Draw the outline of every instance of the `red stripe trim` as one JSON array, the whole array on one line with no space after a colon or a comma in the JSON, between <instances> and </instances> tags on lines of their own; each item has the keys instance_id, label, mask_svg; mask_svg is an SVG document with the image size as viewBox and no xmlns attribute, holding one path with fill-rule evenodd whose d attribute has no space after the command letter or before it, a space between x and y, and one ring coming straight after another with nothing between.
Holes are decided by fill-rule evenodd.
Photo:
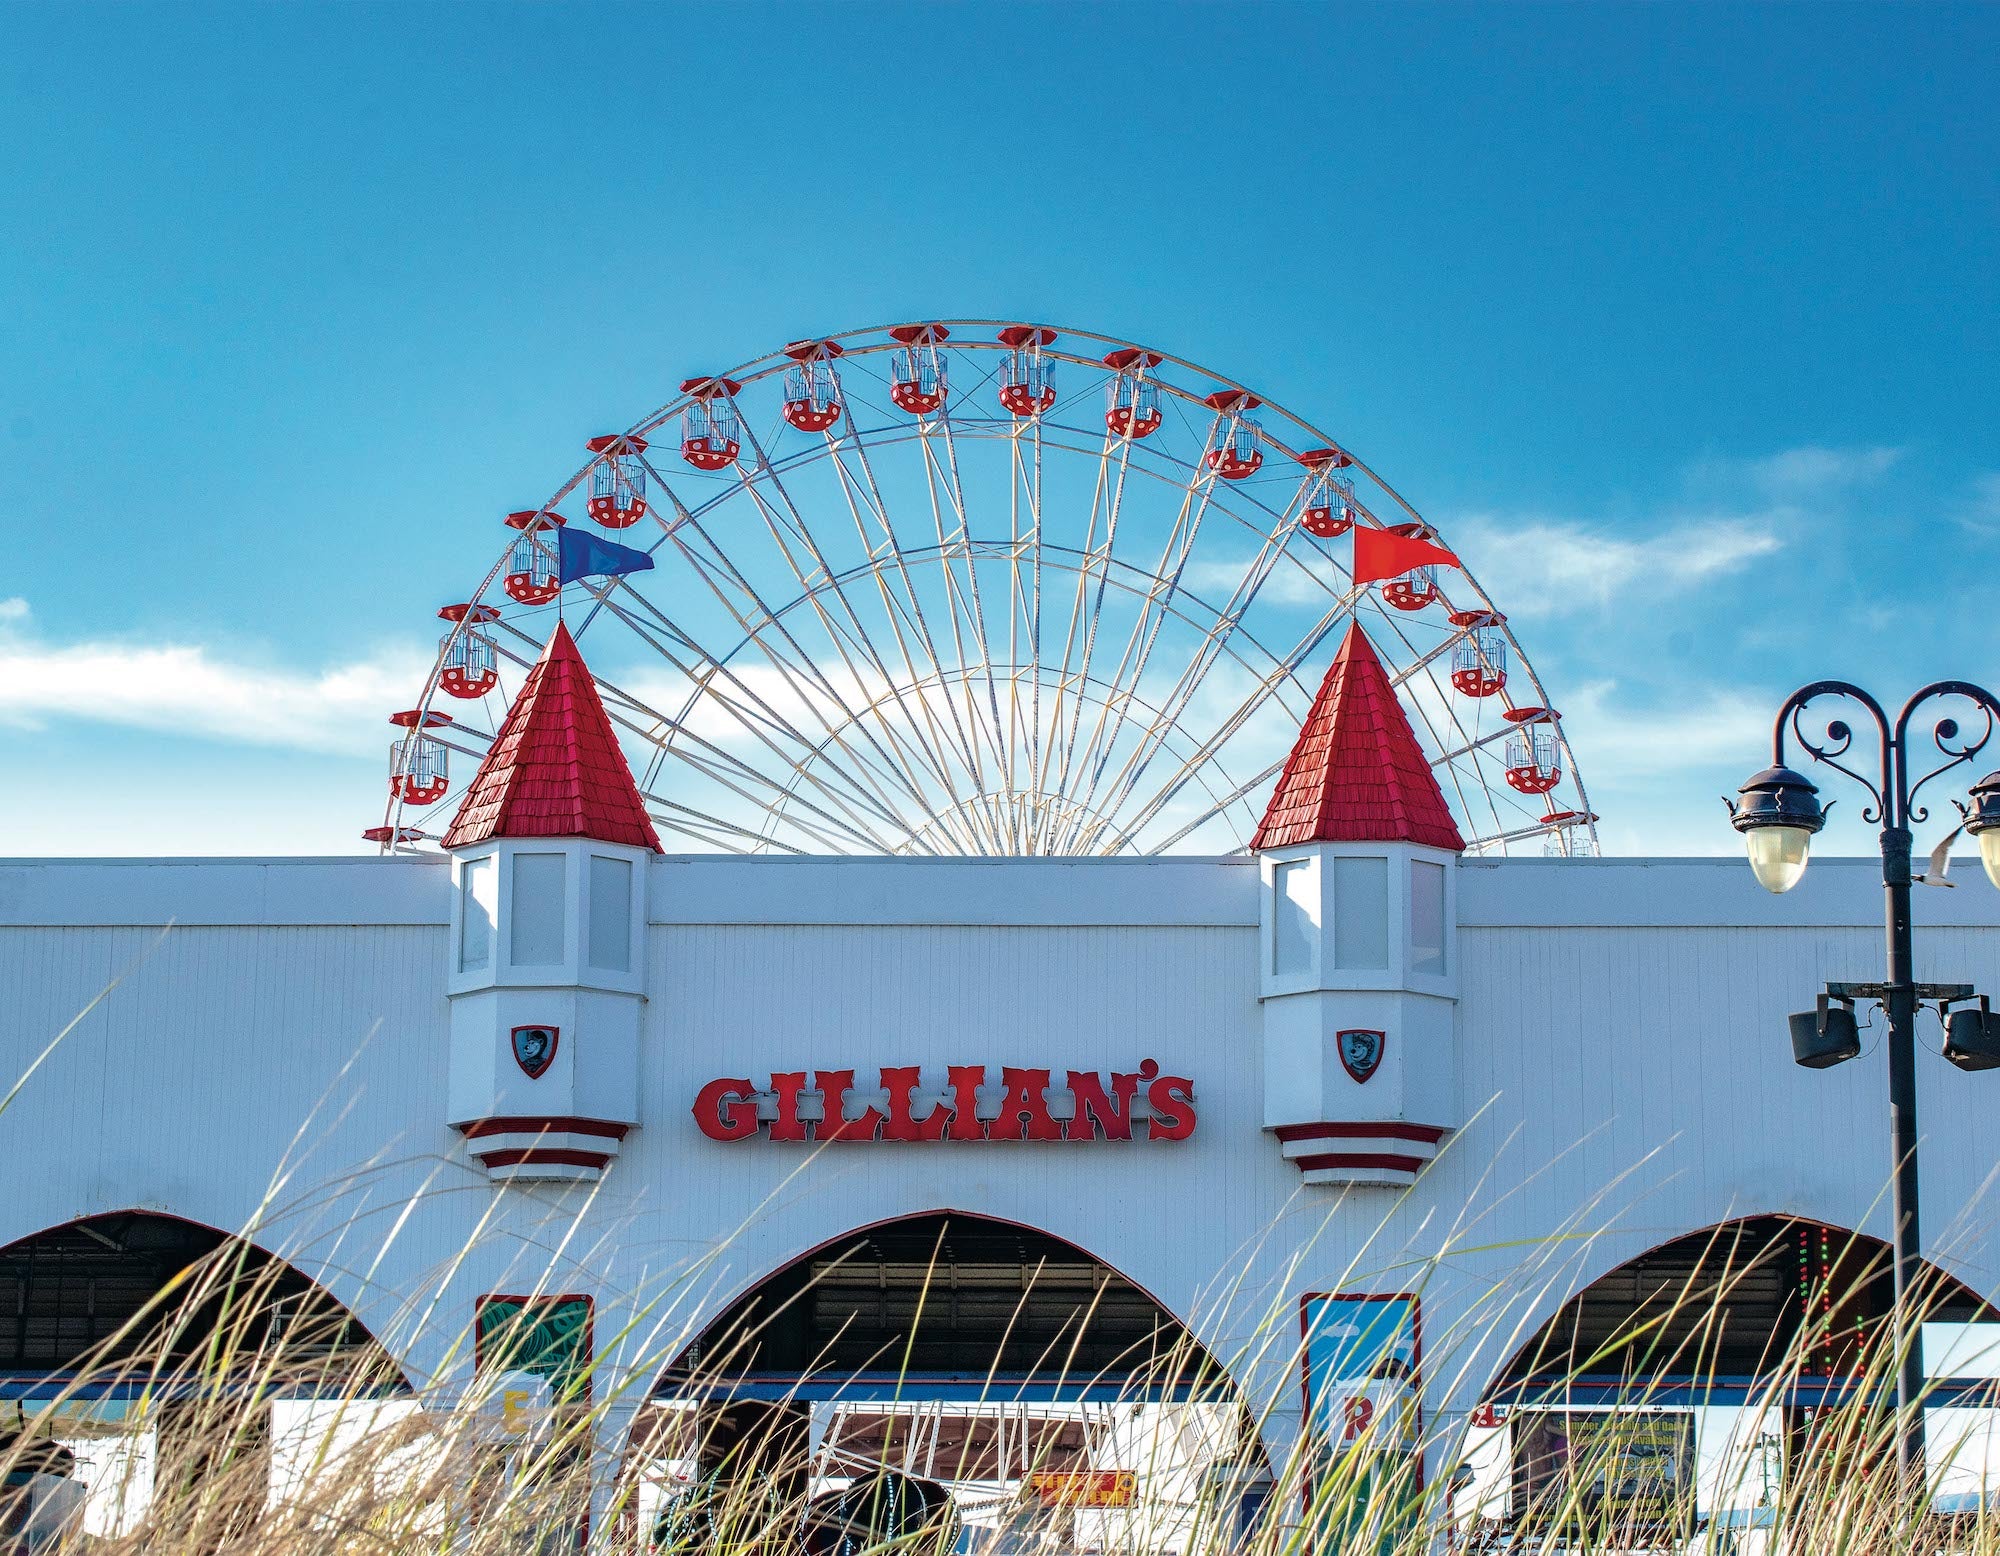
<instances>
[{"instance_id":1,"label":"red stripe trim","mask_svg":"<svg viewBox=\"0 0 2000 1556\"><path fill-rule=\"evenodd\" d=\"M1277 1126L1274 1132L1281 1142L1335 1137L1392 1139L1434 1144L1441 1140L1446 1132L1443 1127L1393 1122L1333 1123L1329 1122Z\"/></svg>"},{"instance_id":2,"label":"red stripe trim","mask_svg":"<svg viewBox=\"0 0 2000 1556\"><path fill-rule=\"evenodd\" d=\"M1363 1168L1395 1171L1417 1174L1425 1164L1423 1159L1402 1155L1383 1153L1363 1153L1336 1152L1293 1158L1294 1163L1303 1171L1334 1168Z\"/></svg>"},{"instance_id":3,"label":"red stripe trim","mask_svg":"<svg viewBox=\"0 0 2000 1556\"><path fill-rule=\"evenodd\" d=\"M577 1166L602 1169L611 1158L601 1153L563 1148L522 1148L500 1150L480 1155L480 1160L488 1169L523 1164L540 1164Z\"/></svg>"},{"instance_id":4,"label":"red stripe trim","mask_svg":"<svg viewBox=\"0 0 2000 1556\"><path fill-rule=\"evenodd\" d=\"M499 1134L576 1134L621 1141L631 1128L628 1124L566 1116L552 1117L499 1116L479 1120L457 1126L468 1140Z\"/></svg>"}]
</instances>

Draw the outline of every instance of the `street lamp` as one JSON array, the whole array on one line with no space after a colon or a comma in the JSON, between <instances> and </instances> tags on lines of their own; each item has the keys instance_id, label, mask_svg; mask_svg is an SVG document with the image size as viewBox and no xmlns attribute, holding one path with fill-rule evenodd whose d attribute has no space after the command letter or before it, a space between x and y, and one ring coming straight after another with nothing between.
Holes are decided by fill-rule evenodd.
<instances>
[{"instance_id":1,"label":"street lamp","mask_svg":"<svg viewBox=\"0 0 2000 1556\"><path fill-rule=\"evenodd\" d=\"M1879 824L1886 902L1888 977L1881 984L1829 983L1815 1010L1790 1018L1795 1060L1814 1069L1838 1064L1860 1052L1853 1005L1858 998L1881 1003L1887 1012L1893 1157L1894 1321L1898 1361L1899 1467L1907 1486L1921 1486L1924 1460L1923 1369L1911 1298L1920 1270L1919 1186L1915 1083L1915 1017L1919 1001L1935 1001L1948 1018L1944 1056L1964 1070L2000 1067L2000 1022L1968 985L1918 984L1914 978L1911 918L1911 824L1929 819L1915 797L1932 779L1972 761L1994 735L2000 700L1976 685L1956 680L1933 683L1912 695L1893 722L1870 693L1847 682L1813 682L1790 695L1774 720L1772 766L1745 782L1732 809L1732 824L1744 837L1753 874L1764 888L1778 894L1794 888L1806 870L1811 839L1826 824L1815 786L1786 764L1787 729L1810 760L1840 772L1866 790L1872 800L1862 819ZM1843 720L1829 720L1822 741L1805 734L1805 707L1820 697L1846 698L1871 714L1879 736L1879 782L1843 761L1854 744L1853 730ZM1931 729L1931 743L1944 761L1912 780L1910 725L1921 706L1956 698L1976 706L1986 721L1976 739L1964 739L1957 719L1942 716ZM1962 829L1977 840L1987 875L2000 888L2000 771L1971 786Z\"/></svg>"}]
</instances>

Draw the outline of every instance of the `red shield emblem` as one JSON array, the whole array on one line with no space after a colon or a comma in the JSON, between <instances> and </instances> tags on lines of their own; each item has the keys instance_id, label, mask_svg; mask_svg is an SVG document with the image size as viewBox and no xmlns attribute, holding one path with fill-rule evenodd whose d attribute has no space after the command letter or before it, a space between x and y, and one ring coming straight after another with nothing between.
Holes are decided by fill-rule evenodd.
<instances>
[{"instance_id":1,"label":"red shield emblem","mask_svg":"<svg viewBox=\"0 0 2000 1556\"><path fill-rule=\"evenodd\" d=\"M1382 1031L1367 1029L1350 1029L1337 1032L1336 1041L1340 1060L1347 1073L1359 1084L1365 1084L1377 1070L1382 1058L1387 1035Z\"/></svg>"},{"instance_id":2,"label":"red shield emblem","mask_svg":"<svg viewBox=\"0 0 2000 1556\"><path fill-rule=\"evenodd\" d=\"M538 1024L519 1026L512 1029L511 1042L513 1055L520 1068L531 1080L538 1079L552 1064L559 1042L559 1028Z\"/></svg>"}]
</instances>

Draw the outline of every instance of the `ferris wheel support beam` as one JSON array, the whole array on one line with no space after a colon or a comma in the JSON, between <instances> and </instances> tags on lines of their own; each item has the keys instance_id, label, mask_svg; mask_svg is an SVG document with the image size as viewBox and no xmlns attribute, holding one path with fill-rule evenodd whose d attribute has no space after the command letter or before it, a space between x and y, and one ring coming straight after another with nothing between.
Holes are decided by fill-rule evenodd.
<instances>
[{"instance_id":1,"label":"ferris wheel support beam","mask_svg":"<svg viewBox=\"0 0 2000 1556\"><path fill-rule=\"evenodd\" d=\"M1137 601L1145 600L1156 581L1142 568L1107 555L1102 558L1103 587L1114 588ZM1277 656L1251 633L1240 629L1223 651L1232 662L1247 673L1261 678L1262 672L1233 645L1237 640L1255 651L1265 665L1274 662ZM1201 631L1216 615L1210 608L1206 617L1196 617L1187 606L1201 604L1199 597L1183 589L1163 607L1175 620ZM762 646L754 635L747 636L714 663L727 667L743 649ZM1321 636L1344 612L1361 590L1330 608L1321 622ZM1063 547L1050 545L1045 548L1055 555L1071 559L1071 571L1081 570L1085 554ZM913 561L934 560L941 564L948 547L938 546L908 553ZM967 681L984 672L968 664L947 679ZM1133 691L1120 691L1115 684L1091 675L1090 684L1107 686L1113 696L1135 696ZM804 606L803 599L795 599L778 608L780 617ZM1003 544L980 548L1003 557L1012 547ZM1150 716L1157 716L1157 710L1142 700L1136 705ZM853 571L867 571L865 565ZM1308 651L1309 644L1296 652Z\"/></svg>"}]
</instances>

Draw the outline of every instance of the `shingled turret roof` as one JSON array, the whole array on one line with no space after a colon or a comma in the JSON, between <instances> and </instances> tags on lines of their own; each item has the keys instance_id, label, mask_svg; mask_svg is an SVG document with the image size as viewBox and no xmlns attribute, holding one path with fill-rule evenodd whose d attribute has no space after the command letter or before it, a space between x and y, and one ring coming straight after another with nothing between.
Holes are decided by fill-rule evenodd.
<instances>
[{"instance_id":1,"label":"shingled turret roof","mask_svg":"<svg viewBox=\"0 0 2000 1556\"><path fill-rule=\"evenodd\" d=\"M447 850L495 838L576 837L663 851L590 674L564 624L559 622L544 652L528 674L441 844Z\"/></svg>"},{"instance_id":2,"label":"shingled turret roof","mask_svg":"<svg viewBox=\"0 0 2000 1556\"><path fill-rule=\"evenodd\" d=\"M1326 674L1252 843L1253 850L1319 842L1367 841L1411 843L1459 851L1466 847L1436 779L1370 641L1355 622Z\"/></svg>"}]
</instances>

